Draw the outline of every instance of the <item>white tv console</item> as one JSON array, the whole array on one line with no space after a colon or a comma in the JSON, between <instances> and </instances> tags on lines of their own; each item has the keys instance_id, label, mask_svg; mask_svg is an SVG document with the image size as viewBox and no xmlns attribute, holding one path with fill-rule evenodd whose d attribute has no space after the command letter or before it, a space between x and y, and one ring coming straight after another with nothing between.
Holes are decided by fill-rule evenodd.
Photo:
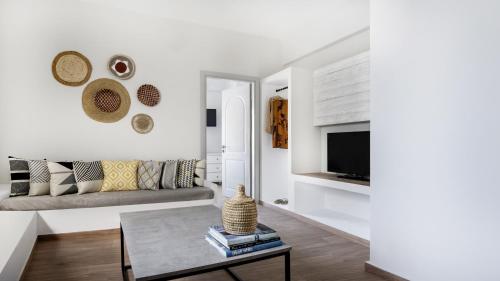
<instances>
[{"instance_id":1,"label":"white tv console","mask_svg":"<svg viewBox=\"0 0 500 281\"><path fill-rule=\"evenodd\" d=\"M319 222L368 241L370 236L369 218L370 214L369 205L370 190L369 183L365 182L341 179L332 174L322 173L311 173L307 174L296 174L292 176L295 195L294 212L305 217Z\"/></svg>"}]
</instances>

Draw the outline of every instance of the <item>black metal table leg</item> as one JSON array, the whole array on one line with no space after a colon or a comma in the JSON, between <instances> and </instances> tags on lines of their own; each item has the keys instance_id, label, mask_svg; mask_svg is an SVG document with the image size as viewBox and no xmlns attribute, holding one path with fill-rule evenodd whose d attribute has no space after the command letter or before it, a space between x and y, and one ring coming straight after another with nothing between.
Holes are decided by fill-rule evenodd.
<instances>
[{"instance_id":1,"label":"black metal table leg","mask_svg":"<svg viewBox=\"0 0 500 281\"><path fill-rule=\"evenodd\" d=\"M283 253L285 265L284 267L285 271L285 281L291 281L291 275L290 256L290 252ZM229 268L224 268L225 271L231 276L233 280L238 281L242 281L242 279L235 273Z\"/></svg>"},{"instance_id":2,"label":"black metal table leg","mask_svg":"<svg viewBox=\"0 0 500 281\"><path fill-rule=\"evenodd\" d=\"M121 224L120 225L120 248L121 260L121 264L122 276L125 281L126 271L124 261L124 239L123 230Z\"/></svg>"},{"instance_id":3,"label":"black metal table leg","mask_svg":"<svg viewBox=\"0 0 500 281\"><path fill-rule=\"evenodd\" d=\"M290 252L286 252L285 255L285 281L291 281L291 277L290 260Z\"/></svg>"},{"instance_id":4,"label":"black metal table leg","mask_svg":"<svg viewBox=\"0 0 500 281\"><path fill-rule=\"evenodd\" d=\"M129 269L132 267L129 265L125 265L125 261L124 242L124 237L122 228L120 223L120 244L121 262L121 266L122 276L123 280L128 281L128 278L127 269Z\"/></svg>"},{"instance_id":5,"label":"black metal table leg","mask_svg":"<svg viewBox=\"0 0 500 281\"><path fill-rule=\"evenodd\" d=\"M239 278L239 276L230 269L228 268L225 269L225 270L233 279L233 280L237 281L241 281L243 280Z\"/></svg>"}]
</instances>

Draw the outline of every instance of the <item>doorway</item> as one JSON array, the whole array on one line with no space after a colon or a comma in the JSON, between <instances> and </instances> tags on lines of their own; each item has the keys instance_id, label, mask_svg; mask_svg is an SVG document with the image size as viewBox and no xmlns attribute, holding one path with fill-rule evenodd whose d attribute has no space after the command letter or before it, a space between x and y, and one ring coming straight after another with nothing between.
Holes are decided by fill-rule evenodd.
<instances>
[{"instance_id":1,"label":"doorway","mask_svg":"<svg viewBox=\"0 0 500 281\"><path fill-rule=\"evenodd\" d=\"M241 184L245 185L245 193L258 200L259 196L260 171L259 160L260 154L257 140L259 136L259 131L257 127L261 120L256 120L260 115L258 111L259 83L259 78L209 72L202 72L201 105L201 148L202 158L207 159L206 176L207 184L217 185L221 188L223 196L228 197L233 196L237 186Z\"/></svg>"}]
</instances>

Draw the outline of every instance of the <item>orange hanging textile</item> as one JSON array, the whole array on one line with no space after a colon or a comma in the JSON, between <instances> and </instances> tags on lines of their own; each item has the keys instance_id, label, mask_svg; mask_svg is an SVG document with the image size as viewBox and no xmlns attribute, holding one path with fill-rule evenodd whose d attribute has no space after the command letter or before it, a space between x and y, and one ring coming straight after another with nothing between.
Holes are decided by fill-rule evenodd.
<instances>
[{"instance_id":1,"label":"orange hanging textile","mask_svg":"<svg viewBox=\"0 0 500 281\"><path fill-rule=\"evenodd\" d=\"M272 100L272 144L273 148L277 148L288 149L288 100L284 99L279 99L275 100Z\"/></svg>"}]
</instances>

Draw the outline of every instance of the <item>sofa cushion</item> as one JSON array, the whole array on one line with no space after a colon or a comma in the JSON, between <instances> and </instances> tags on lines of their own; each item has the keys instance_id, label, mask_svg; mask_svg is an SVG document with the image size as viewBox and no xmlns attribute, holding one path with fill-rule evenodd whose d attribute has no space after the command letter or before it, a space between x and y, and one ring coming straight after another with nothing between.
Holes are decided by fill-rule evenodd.
<instances>
[{"instance_id":1,"label":"sofa cushion","mask_svg":"<svg viewBox=\"0 0 500 281\"><path fill-rule=\"evenodd\" d=\"M28 162L27 160L9 156L10 175L11 181L11 187L10 196L28 195L29 189L29 182L30 178Z\"/></svg>"},{"instance_id":2,"label":"sofa cushion","mask_svg":"<svg viewBox=\"0 0 500 281\"><path fill-rule=\"evenodd\" d=\"M205 173L206 165L206 160L200 160L196 162L194 177L194 184L197 186L204 186Z\"/></svg>"},{"instance_id":3,"label":"sofa cushion","mask_svg":"<svg viewBox=\"0 0 500 281\"><path fill-rule=\"evenodd\" d=\"M104 176L101 161L84 162L82 161L73 161L74 168L74 172L79 195L80 194L95 192L100 191L103 183Z\"/></svg>"},{"instance_id":4,"label":"sofa cushion","mask_svg":"<svg viewBox=\"0 0 500 281\"><path fill-rule=\"evenodd\" d=\"M177 172L178 166L178 161L176 160L168 160L163 163L163 168L161 180L161 187L164 189L175 189L177 188L176 183Z\"/></svg>"},{"instance_id":5,"label":"sofa cushion","mask_svg":"<svg viewBox=\"0 0 500 281\"><path fill-rule=\"evenodd\" d=\"M196 165L197 160L191 159L193 160L179 160L177 173L176 186L179 188L192 188L194 183L194 176Z\"/></svg>"},{"instance_id":6,"label":"sofa cushion","mask_svg":"<svg viewBox=\"0 0 500 281\"><path fill-rule=\"evenodd\" d=\"M116 161L105 160L101 161L103 169L104 175L104 181L102 186L101 191L115 191L136 190L138 189L137 182L137 173L138 165L139 161L135 160L129 161Z\"/></svg>"},{"instance_id":7,"label":"sofa cushion","mask_svg":"<svg viewBox=\"0 0 500 281\"><path fill-rule=\"evenodd\" d=\"M27 211L46 210L63 209L84 208L113 206L143 204L157 203L211 199L215 196L213 192L210 188L205 187L194 187L196 188L174 189L162 189L154 191L146 190L108 192L87 193L81 195L73 194L54 197L48 195L44 196L28 197L24 196L16 197L11 197L0 201L0 210L19 211Z\"/></svg>"},{"instance_id":8,"label":"sofa cushion","mask_svg":"<svg viewBox=\"0 0 500 281\"><path fill-rule=\"evenodd\" d=\"M47 162L48 167L50 174L50 196L57 196L76 193L78 191L73 170L73 162Z\"/></svg>"},{"instance_id":9,"label":"sofa cushion","mask_svg":"<svg viewBox=\"0 0 500 281\"><path fill-rule=\"evenodd\" d=\"M162 172L162 163L158 161L140 161L138 167L137 178L138 176L138 185L139 189L144 190L158 190L160 183L160 179Z\"/></svg>"},{"instance_id":10,"label":"sofa cushion","mask_svg":"<svg viewBox=\"0 0 500 281\"><path fill-rule=\"evenodd\" d=\"M28 161L30 176L30 183L29 196L37 196L50 194L50 173L47 164L47 160L30 160Z\"/></svg>"}]
</instances>

